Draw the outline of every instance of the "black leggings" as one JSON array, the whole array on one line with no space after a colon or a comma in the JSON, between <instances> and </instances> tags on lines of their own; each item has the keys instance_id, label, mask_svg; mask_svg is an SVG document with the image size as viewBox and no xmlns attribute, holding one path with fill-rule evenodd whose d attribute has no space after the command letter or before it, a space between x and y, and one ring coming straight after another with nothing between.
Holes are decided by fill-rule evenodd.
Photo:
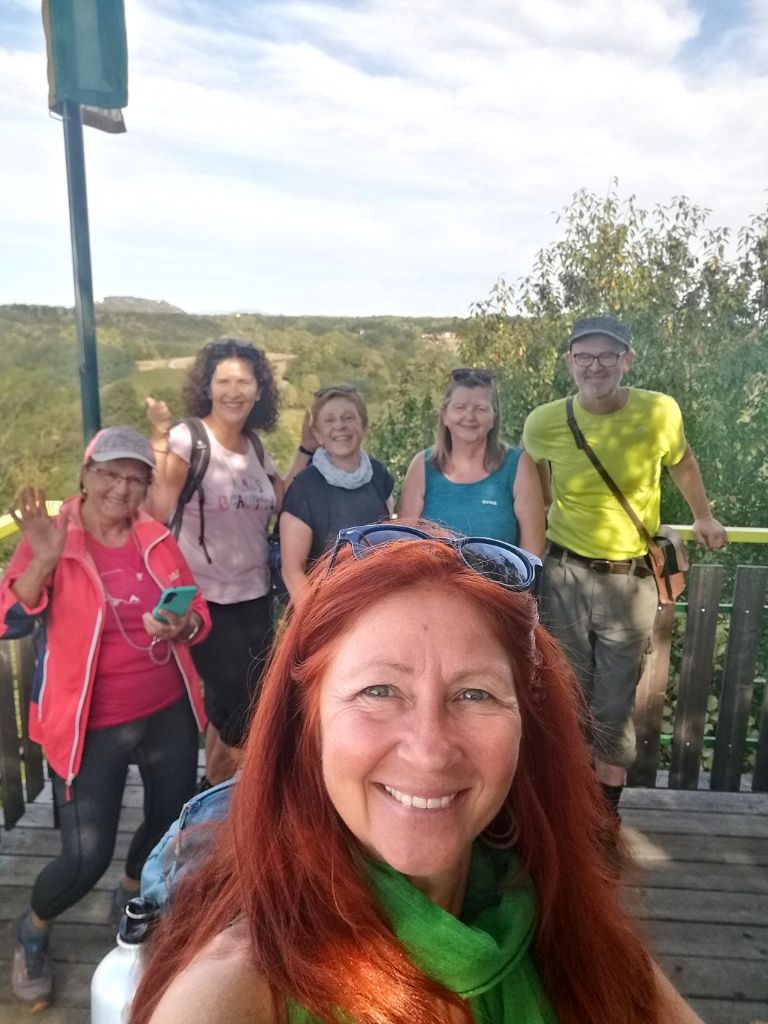
<instances>
[{"instance_id":1,"label":"black leggings","mask_svg":"<svg viewBox=\"0 0 768 1024\"><path fill-rule=\"evenodd\" d=\"M242 746L246 735L252 710L259 693L263 671L273 638L272 595L268 594L257 599L226 605L208 602L212 623L212 629L205 641L191 648L196 667L204 682L205 708L210 722L217 728L224 743L233 747Z\"/></svg>"},{"instance_id":2,"label":"black leggings","mask_svg":"<svg viewBox=\"0 0 768 1024\"><path fill-rule=\"evenodd\" d=\"M66 800L64 779L53 774L53 793L59 816L62 845L62 853L41 871L34 885L31 900L32 909L42 920L50 920L74 904L95 886L110 864L114 851L128 766L133 762L138 765L144 787L144 819L133 837L126 860L125 873L129 878L138 880L145 860L195 790L198 748L198 729L188 701L185 697L168 708L133 722L91 731L87 734L80 771L73 782L70 799Z\"/></svg>"}]
</instances>

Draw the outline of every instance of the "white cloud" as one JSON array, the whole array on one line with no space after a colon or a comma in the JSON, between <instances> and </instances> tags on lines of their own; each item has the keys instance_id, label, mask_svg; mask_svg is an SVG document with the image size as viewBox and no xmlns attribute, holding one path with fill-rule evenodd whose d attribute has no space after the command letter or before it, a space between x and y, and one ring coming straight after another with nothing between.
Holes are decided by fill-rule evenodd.
<instances>
[{"instance_id":1,"label":"white cloud","mask_svg":"<svg viewBox=\"0 0 768 1024\"><path fill-rule=\"evenodd\" d=\"M755 2L749 17L703 59L695 59L700 17L685 0L541 0L535 5L523 0L367 0L342 6L322 0L277 2L126 0L131 63L127 135L118 139L86 131L95 277L101 292L156 295L191 309L256 306L275 311L464 313L501 272L514 277L527 271L534 252L558 235L552 215L581 186L603 193L614 176L648 206L682 192L713 211L713 222L738 226L764 205L768 78L760 58L767 26L765 6ZM0 168L0 188L12 201L1 216L19 234L27 226L30 255L66 224L60 128L46 120L42 40L33 50L0 50L0 115L12 130L14 159ZM47 299L33 260L12 263L0 276L0 301ZM738 62L732 58L735 33L740 41Z\"/></svg>"}]
</instances>

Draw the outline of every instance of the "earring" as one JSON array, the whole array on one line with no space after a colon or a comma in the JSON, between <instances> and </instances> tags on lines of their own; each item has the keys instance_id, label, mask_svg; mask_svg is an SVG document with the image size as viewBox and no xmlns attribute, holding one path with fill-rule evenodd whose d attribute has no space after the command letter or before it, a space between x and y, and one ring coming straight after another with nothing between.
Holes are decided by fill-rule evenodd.
<instances>
[{"instance_id":1,"label":"earring","mask_svg":"<svg viewBox=\"0 0 768 1024\"><path fill-rule=\"evenodd\" d=\"M502 850L512 848L518 841L520 832L519 827L509 806L504 804L491 824L480 833L480 837L490 848ZM502 816L507 817L505 821Z\"/></svg>"}]
</instances>

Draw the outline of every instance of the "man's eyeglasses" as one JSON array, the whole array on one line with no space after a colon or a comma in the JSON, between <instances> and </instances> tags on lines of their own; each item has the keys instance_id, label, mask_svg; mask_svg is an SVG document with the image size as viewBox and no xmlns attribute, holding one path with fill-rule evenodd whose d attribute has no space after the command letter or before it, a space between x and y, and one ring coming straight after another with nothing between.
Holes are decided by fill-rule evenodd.
<instances>
[{"instance_id":1,"label":"man's eyeglasses","mask_svg":"<svg viewBox=\"0 0 768 1024\"><path fill-rule=\"evenodd\" d=\"M571 357L575 365L581 368L589 368L596 360L601 367L608 368L612 368L616 366L624 354L609 350L597 354L593 354L586 352L581 352L571 353Z\"/></svg>"},{"instance_id":2,"label":"man's eyeglasses","mask_svg":"<svg viewBox=\"0 0 768 1024\"><path fill-rule=\"evenodd\" d=\"M122 481L129 488L134 490L145 489L149 482L148 477L144 476L138 476L127 474L120 474L110 470L100 468L95 466L90 466L91 471L99 476L106 487L117 487Z\"/></svg>"},{"instance_id":3,"label":"man's eyeglasses","mask_svg":"<svg viewBox=\"0 0 768 1024\"><path fill-rule=\"evenodd\" d=\"M463 382L468 380L472 380L485 385L492 384L495 380L495 372L489 369L464 367L451 370L451 379L456 382Z\"/></svg>"},{"instance_id":4,"label":"man's eyeglasses","mask_svg":"<svg viewBox=\"0 0 768 1024\"><path fill-rule=\"evenodd\" d=\"M438 537L409 526L392 524L375 524L366 526L347 528L339 532L328 565L330 572L343 545L349 544L356 559L360 559L369 551L384 545L408 541L428 541L448 544L456 550L465 565L485 578L512 591L536 591L541 573L542 564L539 558L522 549L494 539L479 537Z\"/></svg>"},{"instance_id":5,"label":"man's eyeglasses","mask_svg":"<svg viewBox=\"0 0 768 1024\"><path fill-rule=\"evenodd\" d=\"M320 398L329 393L336 392L343 394L350 394L357 393L357 387L353 385L342 384L338 385L328 386L317 389L312 395L316 398Z\"/></svg>"}]
</instances>

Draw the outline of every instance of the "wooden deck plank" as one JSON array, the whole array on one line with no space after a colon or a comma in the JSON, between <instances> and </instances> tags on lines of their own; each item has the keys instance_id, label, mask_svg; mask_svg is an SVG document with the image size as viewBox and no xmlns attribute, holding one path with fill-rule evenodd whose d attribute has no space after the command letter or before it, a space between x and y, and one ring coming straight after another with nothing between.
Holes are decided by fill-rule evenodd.
<instances>
[{"instance_id":1,"label":"wooden deck plank","mask_svg":"<svg viewBox=\"0 0 768 1024\"><path fill-rule=\"evenodd\" d=\"M34 829L52 829L53 823L53 808L51 803L36 801L32 804L27 806L23 819L24 827ZM127 807L120 818L119 832L134 832L141 822L142 818L141 810L137 807Z\"/></svg>"},{"instance_id":2,"label":"wooden deck plank","mask_svg":"<svg viewBox=\"0 0 768 1024\"><path fill-rule=\"evenodd\" d=\"M651 834L676 833L683 831L687 836L700 838L706 841L713 836L723 836L753 838L768 841L768 816L758 814L752 815L693 811L685 812L664 808L657 810L650 808L633 810L630 818L622 807L622 814L631 826Z\"/></svg>"},{"instance_id":3,"label":"wooden deck plank","mask_svg":"<svg viewBox=\"0 0 768 1024\"><path fill-rule=\"evenodd\" d=\"M691 999L691 1005L707 1024L768 1024L768 1003L730 1002L715 1000Z\"/></svg>"},{"instance_id":4,"label":"wooden deck plank","mask_svg":"<svg viewBox=\"0 0 768 1024\"><path fill-rule=\"evenodd\" d=\"M751 865L756 868L768 866L768 845L764 839L741 837L717 836L708 838L706 842L692 842L691 837L683 833L669 833L662 836L632 828L624 828L625 836L636 859L641 862L658 860L685 863L714 863Z\"/></svg>"},{"instance_id":5,"label":"wooden deck plank","mask_svg":"<svg viewBox=\"0 0 768 1024\"><path fill-rule=\"evenodd\" d=\"M737 793L708 791L670 790L665 788L647 789L627 788L622 795L621 804L622 813L628 809L641 809L686 811L695 810L700 813L720 813L768 816L768 794L745 792Z\"/></svg>"},{"instance_id":6,"label":"wooden deck plank","mask_svg":"<svg viewBox=\"0 0 768 1024\"><path fill-rule=\"evenodd\" d=\"M37 856L29 854L24 856L10 855L0 850L0 886L22 886L31 887L40 871L49 863L51 857L47 855ZM115 859L101 880L100 885L112 888L117 885L123 873L123 866L120 860Z\"/></svg>"},{"instance_id":7,"label":"wooden deck plank","mask_svg":"<svg viewBox=\"0 0 768 1024\"><path fill-rule=\"evenodd\" d=\"M90 1012L88 1007L70 1007L54 1006L42 1012L31 1017L29 1013L17 1005L0 1003L0 1024L29 1024L29 1020L35 1020L36 1024L90 1024Z\"/></svg>"},{"instance_id":8,"label":"wooden deck plank","mask_svg":"<svg viewBox=\"0 0 768 1024\"><path fill-rule=\"evenodd\" d=\"M659 920L670 920L690 922L733 924L748 927L761 927L768 919L768 895L757 895L752 893L716 892L704 893L698 890L659 889L644 887L633 891L630 897L630 904L638 917Z\"/></svg>"},{"instance_id":9,"label":"wooden deck plank","mask_svg":"<svg viewBox=\"0 0 768 1024\"><path fill-rule=\"evenodd\" d=\"M9 832L5 832L0 835L0 854L7 855L13 855L21 857L28 855L44 856L49 858L57 855L60 848L60 841L58 833L52 829L38 829L26 828L23 818L18 826ZM121 831L118 835L115 850L115 859L121 859L126 857L130 841L130 833Z\"/></svg>"},{"instance_id":10,"label":"wooden deck plank","mask_svg":"<svg viewBox=\"0 0 768 1024\"><path fill-rule=\"evenodd\" d=\"M700 899L702 892L716 891L720 893L753 893L768 894L768 871L756 872L754 864L733 864L690 862L683 862L664 860L636 860L624 879L627 884L638 884L642 878L645 885L658 889L672 889L696 892Z\"/></svg>"},{"instance_id":11,"label":"wooden deck plank","mask_svg":"<svg viewBox=\"0 0 768 1024\"><path fill-rule=\"evenodd\" d=\"M96 888L89 893L73 907L69 908L58 918L56 923L62 922L104 926L108 923L111 892L111 888ZM0 890L0 921L14 921L29 903L29 886L2 886Z\"/></svg>"},{"instance_id":12,"label":"wooden deck plank","mask_svg":"<svg viewBox=\"0 0 768 1024\"><path fill-rule=\"evenodd\" d=\"M732 957L714 962L697 957L685 956L670 957L665 955L659 958L667 974L678 988L687 992L691 998L713 998L762 1003L768 1004L768 973L765 969L765 963L755 960L744 960Z\"/></svg>"}]
</instances>

